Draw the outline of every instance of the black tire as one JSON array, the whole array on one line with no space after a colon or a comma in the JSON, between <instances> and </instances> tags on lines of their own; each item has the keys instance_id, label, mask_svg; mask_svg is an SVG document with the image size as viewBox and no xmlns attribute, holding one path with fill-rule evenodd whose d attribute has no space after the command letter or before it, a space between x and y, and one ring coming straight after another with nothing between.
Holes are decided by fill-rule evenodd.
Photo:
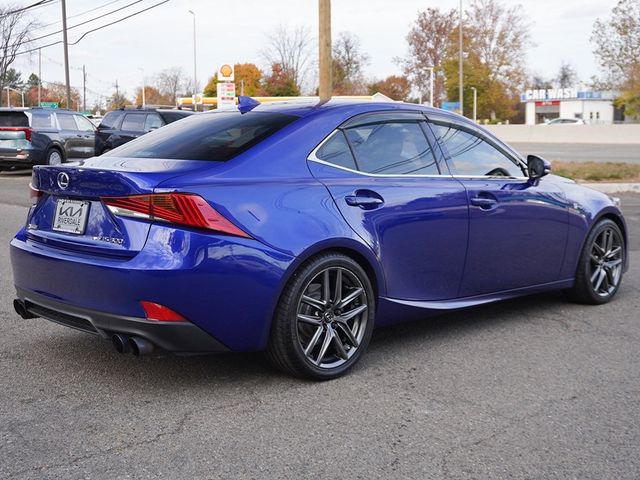
<instances>
[{"instance_id":1,"label":"black tire","mask_svg":"<svg viewBox=\"0 0 640 480\"><path fill-rule=\"evenodd\" d=\"M374 323L376 302L371 282L363 268L350 257L337 253L325 253L312 258L300 267L283 291L276 310L267 349L267 356L275 367L292 375L319 380L329 380L341 376L357 362L370 341ZM324 279L328 279L329 290L324 289ZM303 344L310 350L306 353ZM341 287L338 295L338 282ZM308 320L315 322L307 325ZM325 297L327 291L331 294Z\"/></svg>"},{"instance_id":2,"label":"black tire","mask_svg":"<svg viewBox=\"0 0 640 480\"><path fill-rule=\"evenodd\" d=\"M61 165L64 161L64 156L61 150L51 147L47 152L45 159L45 165Z\"/></svg>"},{"instance_id":3,"label":"black tire","mask_svg":"<svg viewBox=\"0 0 640 480\"><path fill-rule=\"evenodd\" d=\"M609 219L603 219L596 224L588 234L579 259L575 279L574 286L567 291L569 298L575 302L595 305L607 303L615 296L621 284L625 262L626 248L621 230L616 223ZM609 233L613 248L619 248L619 254L615 255L615 259L608 260L608 256L605 251L600 256L599 249L593 244L597 243L599 247ZM610 267L614 262L618 262L614 267ZM599 268L601 273L596 272Z\"/></svg>"}]
</instances>

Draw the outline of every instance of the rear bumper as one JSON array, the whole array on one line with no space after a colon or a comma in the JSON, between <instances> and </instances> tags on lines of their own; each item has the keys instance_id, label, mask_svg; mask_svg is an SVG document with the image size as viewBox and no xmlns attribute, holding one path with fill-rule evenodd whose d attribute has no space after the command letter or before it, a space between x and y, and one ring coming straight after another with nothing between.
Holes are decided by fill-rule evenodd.
<instances>
[{"instance_id":1,"label":"rear bumper","mask_svg":"<svg viewBox=\"0 0 640 480\"><path fill-rule=\"evenodd\" d=\"M226 347L197 326L188 322L182 322L162 323L141 318L131 317L100 312L63 303L33 292L17 289L17 296L24 304L29 313L56 323L89 333L98 335L108 339L114 334L121 334L145 338L156 346L165 351L180 354L192 354L222 352L229 351Z\"/></svg>"},{"instance_id":2,"label":"rear bumper","mask_svg":"<svg viewBox=\"0 0 640 480\"><path fill-rule=\"evenodd\" d=\"M114 258L61 248L29 239L23 228L12 241L10 251L15 286L19 298L51 309L84 317L100 332L139 334L167 350L182 352L203 350L181 346L181 339L187 330L177 326L149 324L144 318L144 312L140 304L141 300L159 303L177 312L217 342L232 351L257 351L265 348L273 314L284 280L284 275L293 258L269 248L256 240L188 231L152 224L144 248L132 258ZM164 331L167 339L156 337ZM148 330L156 326L163 329Z\"/></svg>"}]
</instances>

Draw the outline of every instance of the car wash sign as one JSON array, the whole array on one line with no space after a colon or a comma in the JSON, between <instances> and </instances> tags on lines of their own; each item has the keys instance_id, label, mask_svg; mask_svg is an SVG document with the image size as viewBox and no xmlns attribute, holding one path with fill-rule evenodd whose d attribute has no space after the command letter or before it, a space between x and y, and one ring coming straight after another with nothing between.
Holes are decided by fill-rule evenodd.
<instances>
[{"instance_id":1,"label":"car wash sign","mask_svg":"<svg viewBox=\"0 0 640 480\"><path fill-rule=\"evenodd\" d=\"M537 89L527 90L520 95L521 99L521 102L536 101L563 100L566 99L578 99L578 88L553 88L551 89Z\"/></svg>"}]
</instances>

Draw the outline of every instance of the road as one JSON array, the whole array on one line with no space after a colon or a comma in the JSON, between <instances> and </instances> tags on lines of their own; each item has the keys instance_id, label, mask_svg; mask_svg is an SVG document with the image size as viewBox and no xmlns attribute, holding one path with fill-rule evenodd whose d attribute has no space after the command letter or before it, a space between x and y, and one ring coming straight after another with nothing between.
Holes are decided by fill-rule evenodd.
<instances>
[{"instance_id":1,"label":"road","mask_svg":"<svg viewBox=\"0 0 640 480\"><path fill-rule=\"evenodd\" d=\"M609 145L601 144L568 144L546 143L520 143L512 142L510 145L525 156L528 154L537 154L542 156L551 161L561 161L582 162L586 161L603 162L621 162L640 163L640 145L636 144L613 144Z\"/></svg>"},{"instance_id":2,"label":"road","mask_svg":"<svg viewBox=\"0 0 640 480\"><path fill-rule=\"evenodd\" d=\"M12 310L13 291L7 244L26 216L28 176L0 176L0 184L0 368L0 479L227 478L432 478L637 479L640 468L640 323L637 318L640 305L640 196L621 196L632 233L632 265L614 302L597 308L569 303L558 293L538 295L376 331L367 354L348 376L331 382L316 383L294 379L272 370L259 354L181 358L169 357L139 359L118 355L106 341L38 319L22 320Z\"/></svg>"}]
</instances>

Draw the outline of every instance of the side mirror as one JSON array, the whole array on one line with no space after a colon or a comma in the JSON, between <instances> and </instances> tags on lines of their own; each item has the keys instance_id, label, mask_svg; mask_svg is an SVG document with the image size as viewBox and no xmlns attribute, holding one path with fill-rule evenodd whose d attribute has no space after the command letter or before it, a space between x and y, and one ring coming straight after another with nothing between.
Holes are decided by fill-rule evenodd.
<instances>
[{"instance_id":1,"label":"side mirror","mask_svg":"<svg viewBox=\"0 0 640 480\"><path fill-rule=\"evenodd\" d=\"M545 159L541 157L534 155L528 155L527 157L528 175L531 180L536 180L543 177L551 172L551 163Z\"/></svg>"}]
</instances>

